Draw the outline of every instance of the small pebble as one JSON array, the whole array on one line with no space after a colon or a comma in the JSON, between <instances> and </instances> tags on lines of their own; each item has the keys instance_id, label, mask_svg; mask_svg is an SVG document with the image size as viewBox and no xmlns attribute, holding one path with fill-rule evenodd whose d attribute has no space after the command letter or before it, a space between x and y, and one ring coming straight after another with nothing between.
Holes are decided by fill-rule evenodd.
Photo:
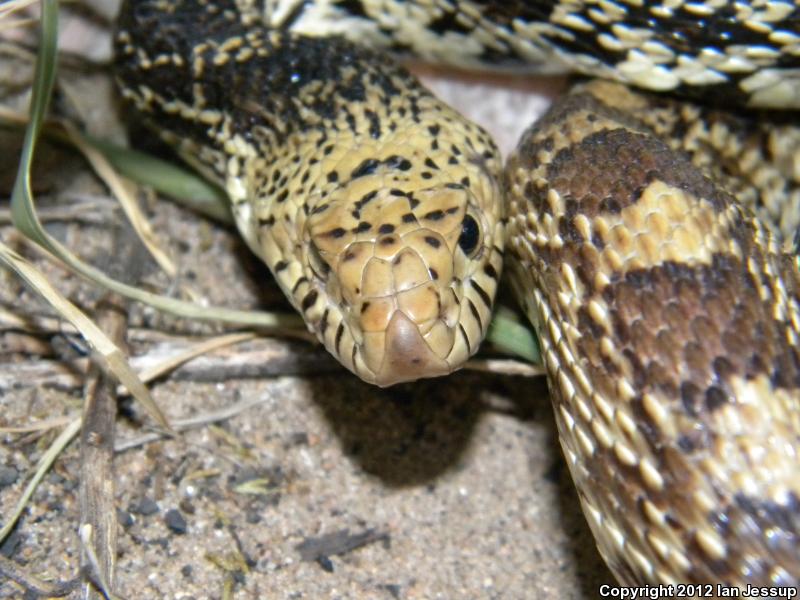
<instances>
[{"instance_id":1,"label":"small pebble","mask_svg":"<svg viewBox=\"0 0 800 600\"><path fill-rule=\"evenodd\" d=\"M142 498L138 503L130 507L131 512L145 516L148 516L156 513L159 511L159 507L157 503L153 500L149 498Z\"/></svg>"},{"instance_id":2,"label":"small pebble","mask_svg":"<svg viewBox=\"0 0 800 600\"><path fill-rule=\"evenodd\" d=\"M177 534L185 534L187 531L187 522L178 509L170 509L165 513L164 520L168 528L173 532Z\"/></svg>"},{"instance_id":3,"label":"small pebble","mask_svg":"<svg viewBox=\"0 0 800 600\"><path fill-rule=\"evenodd\" d=\"M16 552L21 548L23 540L22 535L17 530L13 530L0 545L0 556L2 556L9 559L13 557Z\"/></svg>"},{"instance_id":4,"label":"small pebble","mask_svg":"<svg viewBox=\"0 0 800 600\"><path fill-rule=\"evenodd\" d=\"M329 573L334 573L334 564L328 556L321 556L317 558L317 562L323 570Z\"/></svg>"},{"instance_id":5,"label":"small pebble","mask_svg":"<svg viewBox=\"0 0 800 600\"><path fill-rule=\"evenodd\" d=\"M0 487L6 487L12 485L16 482L18 478L18 474L17 470L12 467L0 466Z\"/></svg>"},{"instance_id":6,"label":"small pebble","mask_svg":"<svg viewBox=\"0 0 800 600\"><path fill-rule=\"evenodd\" d=\"M127 511L118 508L117 513L117 520L120 526L126 529L133 525L135 521L132 515Z\"/></svg>"},{"instance_id":7,"label":"small pebble","mask_svg":"<svg viewBox=\"0 0 800 600\"><path fill-rule=\"evenodd\" d=\"M378 587L381 587L391 594L392 597L396 599L401 599L401 586L397 584L383 584Z\"/></svg>"},{"instance_id":8,"label":"small pebble","mask_svg":"<svg viewBox=\"0 0 800 600\"><path fill-rule=\"evenodd\" d=\"M309 435L305 432L297 432L289 435L289 442L291 445L304 446L309 446Z\"/></svg>"}]
</instances>

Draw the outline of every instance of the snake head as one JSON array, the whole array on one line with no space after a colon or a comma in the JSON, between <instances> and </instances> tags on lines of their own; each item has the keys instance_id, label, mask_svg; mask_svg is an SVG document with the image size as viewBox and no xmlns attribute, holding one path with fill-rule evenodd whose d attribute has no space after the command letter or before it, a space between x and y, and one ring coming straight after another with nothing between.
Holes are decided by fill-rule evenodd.
<instances>
[{"instance_id":1,"label":"snake head","mask_svg":"<svg viewBox=\"0 0 800 600\"><path fill-rule=\"evenodd\" d=\"M357 200L353 203L353 189L342 188L321 211L313 211L306 223L309 273L328 299L314 327L325 346L362 379L383 386L446 374L460 367L479 345L489 324L492 303L501 267L502 231L497 209L485 210L483 195L498 194L496 185L484 176L478 184L448 183L419 189L379 186L362 193L365 182L359 182Z\"/></svg>"}]
</instances>

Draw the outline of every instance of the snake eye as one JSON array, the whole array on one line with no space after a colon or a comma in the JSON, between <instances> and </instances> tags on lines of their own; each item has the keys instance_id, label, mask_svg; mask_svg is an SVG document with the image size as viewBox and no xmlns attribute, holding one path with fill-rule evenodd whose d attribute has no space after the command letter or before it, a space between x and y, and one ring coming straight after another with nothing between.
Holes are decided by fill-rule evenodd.
<instances>
[{"instance_id":1,"label":"snake eye","mask_svg":"<svg viewBox=\"0 0 800 600\"><path fill-rule=\"evenodd\" d=\"M462 230L458 242L459 246L467 256L471 256L478 247L480 240L480 229L478 224L474 218L471 215L467 214L462 223Z\"/></svg>"}]
</instances>

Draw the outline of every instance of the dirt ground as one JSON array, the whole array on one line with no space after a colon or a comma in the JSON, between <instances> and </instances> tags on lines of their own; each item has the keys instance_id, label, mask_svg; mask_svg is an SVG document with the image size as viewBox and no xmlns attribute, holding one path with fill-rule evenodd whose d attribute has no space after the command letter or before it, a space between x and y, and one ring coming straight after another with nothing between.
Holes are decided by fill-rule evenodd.
<instances>
[{"instance_id":1,"label":"dirt ground","mask_svg":"<svg viewBox=\"0 0 800 600\"><path fill-rule=\"evenodd\" d=\"M171 421L195 419L200 423L175 439L139 440L150 421L136 402L120 400L112 483L118 535L116 591L123 598L400 598L589 598L613 579L597 554L560 451L545 383L541 378L464 371L449 377L381 390L362 383L336 365L316 344L283 337L257 339L193 360L151 386L153 396ZM38 157L33 186L49 232L89 262L118 277L132 278L151 290L176 296L190 292L205 303L239 308L289 310L267 271L250 253L235 232L144 192L139 198L160 243L180 268L174 279L159 270L133 236L106 188L73 148L44 143ZM0 269L0 427L21 427L81 415L87 348L61 323L43 320L40 331L23 331L12 318L20 315L53 316L52 310L10 271ZM45 477L15 530L0 546L0 555L39 580L65 582L79 575L81 544L78 534L80 457L78 441L72 443ZM65 65L53 109L95 133L119 141L124 131L107 70ZM8 203L21 137L0 128L0 238L39 267L65 296L92 314L105 292L70 275L22 240L8 222ZM223 327L174 318L132 302L127 317L131 353L137 366L146 366L201 336L228 331ZM61 429L0 434L0 515L8 515L44 450ZM480 118L514 130L547 103L539 91L559 86L558 82L526 84L507 81ZM95 13L81 12L62 28L63 39L101 62L108 42L105 23ZM30 58L1 54L0 104L17 107L24 104ZM437 77L437 89L473 106L488 107L489 87ZM0 575L0 598L36 598L37 594ZM74 33L89 30L95 39ZM66 597L84 597L77 589Z\"/></svg>"}]
</instances>

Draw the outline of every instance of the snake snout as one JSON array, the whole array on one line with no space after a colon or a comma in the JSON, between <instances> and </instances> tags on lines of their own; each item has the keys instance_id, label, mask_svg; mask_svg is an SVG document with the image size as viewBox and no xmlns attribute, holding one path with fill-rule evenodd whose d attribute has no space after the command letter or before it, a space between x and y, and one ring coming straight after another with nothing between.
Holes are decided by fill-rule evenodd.
<instances>
[{"instance_id":1,"label":"snake snout","mask_svg":"<svg viewBox=\"0 0 800 600\"><path fill-rule=\"evenodd\" d=\"M357 294L350 313L351 328L361 333L361 350L364 361L371 372L376 384L386 386L401 382L443 375L452 371L453 367L447 362L455 341L455 324L458 307L449 290L449 281L452 276L452 258L437 257L435 269L431 264L432 256L427 256L411 244L403 246L392 255L381 255L379 249L382 239L376 240L376 249L365 263ZM442 250L446 247L443 240L435 233L428 231L426 235L437 243Z\"/></svg>"}]
</instances>

